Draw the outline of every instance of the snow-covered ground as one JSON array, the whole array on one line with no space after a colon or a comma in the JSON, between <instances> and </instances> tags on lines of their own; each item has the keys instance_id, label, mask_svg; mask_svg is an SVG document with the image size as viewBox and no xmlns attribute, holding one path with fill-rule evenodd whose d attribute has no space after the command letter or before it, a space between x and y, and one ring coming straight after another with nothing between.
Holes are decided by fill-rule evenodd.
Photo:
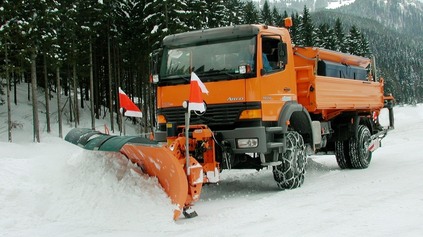
<instances>
[{"instance_id":1,"label":"snow-covered ground","mask_svg":"<svg viewBox=\"0 0 423 237\"><path fill-rule=\"evenodd\" d=\"M220 185L208 185L203 188L201 199L194 208L200 216L190 219L172 220L173 206L154 178L142 178L129 172L118 179L115 171L102 153L83 150L58 138L57 124L52 124L52 134L43 133L39 144L32 142L31 111L29 103L21 101L18 106L13 106L13 120L23 126L13 130L14 143L7 143L6 117L6 105L0 107L0 236L33 236L47 237L67 236L71 237L86 236L326 236L423 236L423 111L423 105L395 107L396 128L383 140L383 146L374 153L370 168L363 170L340 170L332 155L310 157L304 185L298 189L278 192L270 170L240 170L222 171ZM83 111L81 126L90 127L89 111ZM71 124L64 123L64 134L71 129ZM100 130L106 121L97 121ZM40 113L41 122L44 115Z\"/></svg>"}]
</instances>

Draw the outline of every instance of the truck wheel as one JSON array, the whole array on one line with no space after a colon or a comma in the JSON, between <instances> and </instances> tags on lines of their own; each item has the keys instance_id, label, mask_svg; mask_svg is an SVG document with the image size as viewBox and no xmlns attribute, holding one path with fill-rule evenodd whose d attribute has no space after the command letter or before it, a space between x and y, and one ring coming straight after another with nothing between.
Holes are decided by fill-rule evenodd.
<instances>
[{"instance_id":1,"label":"truck wheel","mask_svg":"<svg viewBox=\"0 0 423 237\"><path fill-rule=\"evenodd\" d=\"M279 153L279 158L282 162L281 164L273 167L273 175L275 180L277 184L280 189L293 189L299 187L304 181L305 169L307 161L306 148L303 138L299 133L294 131L289 131L286 136L286 149L284 153Z\"/></svg>"},{"instance_id":2,"label":"truck wheel","mask_svg":"<svg viewBox=\"0 0 423 237\"><path fill-rule=\"evenodd\" d=\"M367 168L369 165L371 160L372 154L368 149L370 142L371 134L369 130L366 126L362 125L359 125L358 128L357 135L357 139L353 137L350 141L349 146L349 153L351 158L351 162L352 168L361 169Z\"/></svg>"},{"instance_id":3,"label":"truck wheel","mask_svg":"<svg viewBox=\"0 0 423 237\"><path fill-rule=\"evenodd\" d=\"M346 141L335 141L335 154L338 165L341 169L348 169L352 168L351 160L349 152L349 142L348 140Z\"/></svg>"}]
</instances>

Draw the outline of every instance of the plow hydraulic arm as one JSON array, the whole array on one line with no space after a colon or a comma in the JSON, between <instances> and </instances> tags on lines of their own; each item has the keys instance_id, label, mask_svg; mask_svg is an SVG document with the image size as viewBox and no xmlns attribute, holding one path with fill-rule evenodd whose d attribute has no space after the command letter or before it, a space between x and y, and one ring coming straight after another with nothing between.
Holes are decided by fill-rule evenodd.
<instances>
[{"instance_id":1,"label":"plow hydraulic arm","mask_svg":"<svg viewBox=\"0 0 423 237\"><path fill-rule=\"evenodd\" d=\"M138 168L138 174L144 173L157 178L159 183L167 194L175 206L173 218L177 220L182 212L186 218L197 216L195 212L188 211L195 201L199 200L203 183L207 182L216 183L219 179L219 165L215 160L215 156L214 143L212 137L212 132L205 125L192 127L192 137L188 138L190 155L188 164L186 161L185 152L185 143L187 138L180 133L178 136L168 139L168 144L160 144L154 141L144 138L136 136L116 136L105 134L90 129L78 128L73 129L66 135L65 140L88 150L96 150L110 152L117 152L122 154ZM190 172L186 172L188 168Z\"/></svg>"}]
</instances>

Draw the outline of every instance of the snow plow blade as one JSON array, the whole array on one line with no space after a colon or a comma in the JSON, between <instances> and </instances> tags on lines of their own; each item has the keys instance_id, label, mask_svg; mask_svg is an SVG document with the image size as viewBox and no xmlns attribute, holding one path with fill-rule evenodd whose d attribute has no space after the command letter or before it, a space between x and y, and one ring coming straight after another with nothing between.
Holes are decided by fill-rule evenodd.
<instances>
[{"instance_id":1,"label":"snow plow blade","mask_svg":"<svg viewBox=\"0 0 423 237\"><path fill-rule=\"evenodd\" d=\"M177 205L174 211L174 220L178 219L185 206L185 203L187 199L188 191L188 184L187 177L183 169L183 165L180 164L178 160L174 158L172 154L165 148L158 146L139 144L125 144L120 151L134 163L141 167L143 172L151 176L157 177L160 184L171 199L173 204Z\"/></svg>"},{"instance_id":2,"label":"snow plow blade","mask_svg":"<svg viewBox=\"0 0 423 237\"><path fill-rule=\"evenodd\" d=\"M172 203L176 206L174 212L173 219L177 220L182 212L191 205L193 200L189 193L189 188L188 179L184 169L184 164L171 153L168 148L160 145L156 142L145 138L134 136L116 136L104 134L100 132L89 129L81 128L75 128L66 135L65 140L76 145L88 150L94 150L110 152L120 152L129 160L138 166L142 172L149 175L157 178L159 183L170 198Z\"/></svg>"}]
</instances>

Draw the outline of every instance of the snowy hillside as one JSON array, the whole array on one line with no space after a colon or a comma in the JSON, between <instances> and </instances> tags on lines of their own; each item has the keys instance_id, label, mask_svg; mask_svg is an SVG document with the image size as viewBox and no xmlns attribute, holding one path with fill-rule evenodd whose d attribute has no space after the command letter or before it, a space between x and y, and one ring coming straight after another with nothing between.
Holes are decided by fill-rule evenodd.
<instances>
[{"instance_id":1,"label":"snowy hillside","mask_svg":"<svg viewBox=\"0 0 423 237\"><path fill-rule=\"evenodd\" d=\"M201 199L194 208L200 216L190 219L172 220L172 205L154 178L142 178L130 172L118 177L112 165L102 153L86 151L57 137L56 124L52 124L53 132L49 135L43 132L40 144L32 143L31 108L26 102L13 107L13 119L23 125L14 131L14 143L7 143L7 134L5 130L6 110L4 105L0 107L0 236L14 237L103 236L326 236L423 236L423 149L423 105L395 107L396 127L383 141L383 147L375 152L370 167L364 170L339 170L333 155L310 157L304 185L298 189L278 192L270 170L223 171L220 185L208 185L203 188ZM89 113L85 113L81 126L90 124ZM65 124L64 134L71 129L71 125ZM100 129L105 121L97 121Z\"/></svg>"},{"instance_id":2,"label":"snowy hillside","mask_svg":"<svg viewBox=\"0 0 423 237\"><path fill-rule=\"evenodd\" d=\"M327 9L335 9L344 6L349 5L355 2L355 0L267 0L267 1L270 5L280 9L281 10L291 9L295 9L298 11L302 11L302 10L305 4L312 11L313 11L326 8ZM264 4L265 0L254 0L258 2L260 8L262 8Z\"/></svg>"},{"instance_id":3,"label":"snowy hillside","mask_svg":"<svg viewBox=\"0 0 423 237\"><path fill-rule=\"evenodd\" d=\"M344 6L351 4L355 2L355 0L339 0L335 1L328 1L328 6L325 8L330 9L334 9Z\"/></svg>"}]
</instances>

